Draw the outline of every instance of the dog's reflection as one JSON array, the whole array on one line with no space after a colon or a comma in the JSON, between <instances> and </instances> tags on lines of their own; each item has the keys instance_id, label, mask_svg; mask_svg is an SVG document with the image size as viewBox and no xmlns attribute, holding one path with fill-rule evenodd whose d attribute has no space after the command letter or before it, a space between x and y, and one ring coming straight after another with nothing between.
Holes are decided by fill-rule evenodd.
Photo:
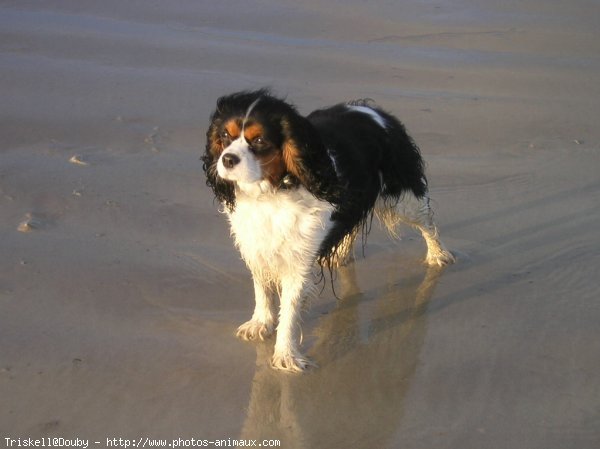
<instances>
[{"instance_id":1,"label":"dog's reflection","mask_svg":"<svg viewBox=\"0 0 600 449\"><path fill-rule=\"evenodd\" d=\"M378 447L373 444L384 445L393 435L399 424L403 409L403 399L416 369L419 354L426 332L426 308L441 272L439 268L429 268L420 282L422 275L407 279L400 285L388 285L385 290L369 295L360 293L353 264L339 270L338 304L334 310L319 318L315 341L309 354L319 363L319 368L303 375L286 375L269 368L269 359L272 353L272 344L257 344L257 369L253 382L246 420L242 432L242 438L262 440L279 439L282 447L298 448L337 447L343 443L353 443L352 447Z\"/></svg>"}]
</instances>

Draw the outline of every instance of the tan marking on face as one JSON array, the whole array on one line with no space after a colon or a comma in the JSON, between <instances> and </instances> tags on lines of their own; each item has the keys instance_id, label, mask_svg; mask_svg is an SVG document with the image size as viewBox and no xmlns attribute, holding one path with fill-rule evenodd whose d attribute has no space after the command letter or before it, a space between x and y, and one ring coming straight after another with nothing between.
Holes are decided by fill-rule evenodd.
<instances>
[{"instance_id":1,"label":"tan marking on face","mask_svg":"<svg viewBox=\"0 0 600 449\"><path fill-rule=\"evenodd\" d=\"M298 147L294 141L289 139L283 144L283 161L288 171L298 178L302 179L302 169L300 164L301 162L300 151Z\"/></svg>"},{"instance_id":2,"label":"tan marking on face","mask_svg":"<svg viewBox=\"0 0 600 449\"><path fill-rule=\"evenodd\" d=\"M251 123L253 124L246 125L244 128L244 135L245 139L249 142L251 142L258 137L260 137L264 136L264 129L262 125L258 123Z\"/></svg>"},{"instance_id":3,"label":"tan marking on face","mask_svg":"<svg viewBox=\"0 0 600 449\"><path fill-rule=\"evenodd\" d=\"M225 129L229 134L232 140L236 139L240 136L241 132L241 120L239 119L232 119L228 121L227 121L224 126Z\"/></svg>"},{"instance_id":4,"label":"tan marking on face","mask_svg":"<svg viewBox=\"0 0 600 449\"><path fill-rule=\"evenodd\" d=\"M301 161L301 151L296 142L291 137L291 124L286 120L282 120L282 126L283 134L287 137L282 147L283 160L286 170L299 179L303 179Z\"/></svg>"},{"instance_id":5,"label":"tan marking on face","mask_svg":"<svg viewBox=\"0 0 600 449\"><path fill-rule=\"evenodd\" d=\"M286 171L285 165L281 151L275 150L263 154L259 152L255 157L259 160L264 178L269 180L272 185L279 186ZM262 124L256 122L252 122L244 125L244 136L248 143L252 143L256 138L260 137L264 138L265 130Z\"/></svg>"},{"instance_id":6,"label":"tan marking on face","mask_svg":"<svg viewBox=\"0 0 600 449\"><path fill-rule=\"evenodd\" d=\"M260 160L263 177L269 180L272 185L276 187L280 185L283 178L286 172L286 167L284 162L282 153L278 151L276 152L257 157Z\"/></svg>"}]
</instances>

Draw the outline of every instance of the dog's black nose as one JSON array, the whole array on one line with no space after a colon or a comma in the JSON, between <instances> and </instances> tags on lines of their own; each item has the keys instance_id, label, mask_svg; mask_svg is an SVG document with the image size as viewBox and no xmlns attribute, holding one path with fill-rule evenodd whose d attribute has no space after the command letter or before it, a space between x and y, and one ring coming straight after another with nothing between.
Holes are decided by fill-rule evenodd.
<instances>
[{"instance_id":1,"label":"dog's black nose","mask_svg":"<svg viewBox=\"0 0 600 449\"><path fill-rule=\"evenodd\" d=\"M222 157L222 162L224 167L230 169L232 168L240 162L240 158L236 155L231 153L224 153Z\"/></svg>"}]
</instances>

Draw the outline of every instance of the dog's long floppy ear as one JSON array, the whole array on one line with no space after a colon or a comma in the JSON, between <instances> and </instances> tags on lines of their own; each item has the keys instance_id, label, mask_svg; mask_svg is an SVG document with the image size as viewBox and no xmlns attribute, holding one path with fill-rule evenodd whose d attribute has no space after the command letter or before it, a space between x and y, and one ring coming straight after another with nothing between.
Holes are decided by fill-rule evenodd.
<instances>
[{"instance_id":1,"label":"dog's long floppy ear","mask_svg":"<svg viewBox=\"0 0 600 449\"><path fill-rule=\"evenodd\" d=\"M319 199L335 203L339 194L337 178L333 164L321 139L316 130L308 120L296 113L284 115L281 122L284 139L282 148L283 152L283 158L287 171L293 176L311 193Z\"/></svg>"},{"instance_id":2,"label":"dog's long floppy ear","mask_svg":"<svg viewBox=\"0 0 600 449\"><path fill-rule=\"evenodd\" d=\"M235 208L235 189L232 182L224 180L218 176L217 169L217 162L223 150L223 146L219 132L223 120L221 116L219 104L224 98L220 98L217 103L217 108L210 118L210 125L206 135L207 142L204 155L202 156L203 168L207 178L206 183L213 191L217 199L221 202L231 211Z\"/></svg>"}]
</instances>

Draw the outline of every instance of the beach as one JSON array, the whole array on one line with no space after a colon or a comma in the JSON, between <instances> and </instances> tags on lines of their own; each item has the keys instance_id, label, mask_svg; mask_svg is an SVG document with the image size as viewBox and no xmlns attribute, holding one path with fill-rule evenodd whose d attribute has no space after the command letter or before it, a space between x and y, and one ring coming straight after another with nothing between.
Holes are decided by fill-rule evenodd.
<instances>
[{"instance_id":1,"label":"beach","mask_svg":"<svg viewBox=\"0 0 600 449\"><path fill-rule=\"evenodd\" d=\"M23 1L0 1L0 438L5 446L18 439L88 439L91 447L111 447L113 437L137 446L154 438L169 441L233 441L280 442L281 448L486 448L592 449L600 447L600 288L597 276L600 263L600 28L600 5L585 0L504 2L486 0L434 2L287 1L257 0L214 3L191 1ZM425 244L411 228L403 229L401 241L392 240L375 222L367 241L356 246L356 261L325 282L302 319L303 349L319 366L302 375L283 374L268 367L275 340L252 344L235 339L236 328L253 314L252 278L231 241L227 220L206 184L201 161L209 119L219 95L266 86L295 104L301 113L345 101L368 97L399 118L422 150L439 234L458 262L442 270L424 266Z\"/></svg>"}]
</instances>

